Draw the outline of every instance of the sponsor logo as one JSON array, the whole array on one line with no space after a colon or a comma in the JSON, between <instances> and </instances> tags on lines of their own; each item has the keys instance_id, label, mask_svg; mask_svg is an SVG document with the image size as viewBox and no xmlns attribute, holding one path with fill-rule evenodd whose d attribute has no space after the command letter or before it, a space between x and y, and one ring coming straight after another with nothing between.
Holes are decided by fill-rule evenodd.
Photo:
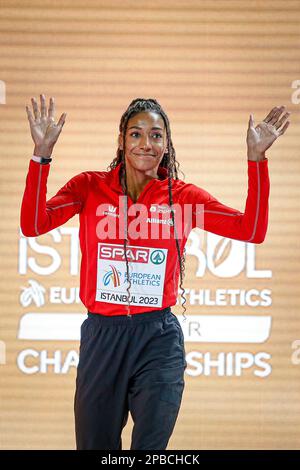
<instances>
[{"instance_id":1,"label":"sponsor logo","mask_svg":"<svg viewBox=\"0 0 300 470\"><path fill-rule=\"evenodd\" d=\"M106 272L106 273L103 277L103 282L104 286L108 286L111 282L115 288L116 287L120 286L120 280L121 272L116 269L113 265L110 265L111 269L111 271Z\"/></svg>"},{"instance_id":2,"label":"sponsor logo","mask_svg":"<svg viewBox=\"0 0 300 470\"><path fill-rule=\"evenodd\" d=\"M165 255L163 251L161 250L156 250L151 253L150 261L154 264L158 264L156 265L163 263L165 259Z\"/></svg>"},{"instance_id":3,"label":"sponsor logo","mask_svg":"<svg viewBox=\"0 0 300 470\"><path fill-rule=\"evenodd\" d=\"M115 213L117 212L117 207L112 205L109 205L107 210L103 210L103 215L115 217L119 217L119 214Z\"/></svg>"},{"instance_id":4,"label":"sponsor logo","mask_svg":"<svg viewBox=\"0 0 300 470\"><path fill-rule=\"evenodd\" d=\"M126 260L124 248L120 246L105 244L100 244L99 255L99 259L103 259L117 261L124 261ZM131 247L126 250L126 254L128 261L139 263L148 263L150 250L151 249L135 247Z\"/></svg>"},{"instance_id":5,"label":"sponsor logo","mask_svg":"<svg viewBox=\"0 0 300 470\"><path fill-rule=\"evenodd\" d=\"M173 220L171 219L163 219L151 218L147 218L146 221L148 223L153 223L167 225L173 226Z\"/></svg>"},{"instance_id":6,"label":"sponsor logo","mask_svg":"<svg viewBox=\"0 0 300 470\"><path fill-rule=\"evenodd\" d=\"M170 207L166 205L152 204L150 207L150 212L157 213L162 213L162 214L171 212L171 208ZM176 209L174 208L173 207L173 212L176 213Z\"/></svg>"}]
</instances>

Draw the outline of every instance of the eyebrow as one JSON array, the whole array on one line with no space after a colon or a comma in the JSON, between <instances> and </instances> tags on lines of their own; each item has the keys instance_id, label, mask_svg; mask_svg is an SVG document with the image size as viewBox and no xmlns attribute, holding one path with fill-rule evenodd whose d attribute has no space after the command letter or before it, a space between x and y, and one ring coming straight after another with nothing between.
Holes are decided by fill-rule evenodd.
<instances>
[{"instance_id":1,"label":"eyebrow","mask_svg":"<svg viewBox=\"0 0 300 470\"><path fill-rule=\"evenodd\" d=\"M144 128L137 126L132 126L128 128L128 130L133 128L142 129ZM163 128L159 127L152 127L152 131L154 129L160 130L163 130Z\"/></svg>"}]
</instances>

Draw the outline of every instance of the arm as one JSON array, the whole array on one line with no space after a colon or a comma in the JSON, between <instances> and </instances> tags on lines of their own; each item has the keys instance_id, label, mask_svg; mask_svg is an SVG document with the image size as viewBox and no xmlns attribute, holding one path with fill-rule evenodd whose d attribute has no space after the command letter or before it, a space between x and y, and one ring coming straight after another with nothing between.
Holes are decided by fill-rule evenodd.
<instances>
[{"instance_id":1,"label":"arm","mask_svg":"<svg viewBox=\"0 0 300 470\"><path fill-rule=\"evenodd\" d=\"M265 156L265 152L275 141L280 136L284 134L290 123L287 119L291 113L288 110L282 117L281 115L286 106L280 106L272 109L262 122L255 127L253 116L251 113L248 124L247 135L248 177L248 193L244 213L224 205L207 192L194 185L187 191L188 195L186 202L192 202L192 204L203 204L202 208L198 209L203 215L203 221L200 217L196 221L197 209L193 211L192 218L192 228L199 226L205 230L215 233L222 236L243 241L255 243L262 243L265 238L268 222L268 202L270 187L268 168L268 160Z\"/></svg>"},{"instance_id":2,"label":"arm","mask_svg":"<svg viewBox=\"0 0 300 470\"><path fill-rule=\"evenodd\" d=\"M47 187L47 181L50 168L50 163L51 159L45 164L39 163L30 159L24 194L21 207L20 222L21 230L25 236L37 236L45 233L61 225L82 209L86 196L86 189L87 185L84 172L70 179L49 201L46 201ZM55 144L62 130L66 117L66 113L62 114L57 124L55 122L55 109L54 98L51 96L48 112L46 104L45 95L40 94L41 105L40 110L35 98L32 98L34 117L30 108L26 106L27 115L30 126L31 135L35 144L34 153L36 157L40 156L50 158Z\"/></svg>"},{"instance_id":3,"label":"arm","mask_svg":"<svg viewBox=\"0 0 300 470\"><path fill-rule=\"evenodd\" d=\"M72 178L50 199L46 202L47 186L47 181L50 168L50 164L44 165L30 160L24 193L21 207L20 222L21 230L25 236L38 236L47 232L63 224L77 213L82 210L85 200L87 192L87 182L85 173L80 173Z\"/></svg>"},{"instance_id":4,"label":"arm","mask_svg":"<svg viewBox=\"0 0 300 470\"><path fill-rule=\"evenodd\" d=\"M248 160L248 193L244 213L223 204L213 196L206 191L192 184L189 184L186 193L185 202L193 204L192 228L198 227L221 236L247 242L256 243L263 243L267 231L268 219L268 202L270 186L268 170L268 158L258 162ZM203 217L196 217L199 210ZM197 207L196 204L202 205Z\"/></svg>"}]
</instances>

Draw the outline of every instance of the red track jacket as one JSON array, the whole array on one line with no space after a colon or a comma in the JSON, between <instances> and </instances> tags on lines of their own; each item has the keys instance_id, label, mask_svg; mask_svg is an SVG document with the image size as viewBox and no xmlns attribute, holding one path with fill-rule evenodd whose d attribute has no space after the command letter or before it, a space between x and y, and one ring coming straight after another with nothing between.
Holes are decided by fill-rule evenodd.
<instances>
[{"instance_id":1,"label":"red track jacket","mask_svg":"<svg viewBox=\"0 0 300 470\"><path fill-rule=\"evenodd\" d=\"M125 199L119 179L120 164L112 171L85 171L73 177L50 199L46 200L47 180L51 164L42 165L30 159L25 189L22 202L20 220L21 229L24 236L33 237L44 234L61 225L78 213L80 219L79 240L82 254L80 276L80 299L90 312L112 316L127 314L127 273L123 247L126 222L124 209ZM136 206L128 196L127 243L127 253L131 285L130 315L163 308L176 304L180 269L169 203L167 170L159 168L159 178L149 181L138 198ZM190 230L199 227L224 237L252 243L263 243L266 234L268 222L268 200L270 187L268 169L268 158L258 162L248 161L248 193L244 213L223 204L202 188L179 180L172 179L172 189L176 230L177 223L181 255ZM139 228L144 230L143 236L135 237ZM162 230L169 230L170 236L163 236ZM191 209L184 218L184 207ZM134 212L135 207L141 207L140 212Z\"/></svg>"}]
</instances>

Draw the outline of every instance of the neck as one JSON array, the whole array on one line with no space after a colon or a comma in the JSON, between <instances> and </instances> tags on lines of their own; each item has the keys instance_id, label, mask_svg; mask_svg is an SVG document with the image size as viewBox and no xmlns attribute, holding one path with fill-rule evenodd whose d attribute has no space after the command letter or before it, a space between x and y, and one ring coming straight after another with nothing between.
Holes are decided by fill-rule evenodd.
<instances>
[{"instance_id":1,"label":"neck","mask_svg":"<svg viewBox=\"0 0 300 470\"><path fill-rule=\"evenodd\" d=\"M159 179L157 172L158 166L153 169L145 171L138 170L127 164L126 166L127 182L127 192L131 199L135 202L143 190L147 183L153 179Z\"/></svg>"}]
</instances>

